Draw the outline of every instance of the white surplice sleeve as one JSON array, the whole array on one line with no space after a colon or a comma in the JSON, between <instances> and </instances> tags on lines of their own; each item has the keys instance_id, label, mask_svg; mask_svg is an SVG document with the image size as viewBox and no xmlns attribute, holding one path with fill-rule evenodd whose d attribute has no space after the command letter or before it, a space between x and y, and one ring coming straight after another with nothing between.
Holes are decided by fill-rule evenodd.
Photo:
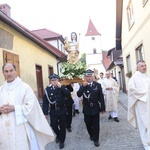
<instances>
[{"instance_id":1,"label":"white surplice sleeve","mask_svg":"<svg viewBox=\"0 0 150 150\"><path fill-rule=\"evenodd\" d=\"M22 109L20 105L15 105L15 109L16 123L18 125L22 124L26 122L27 122L27 120L23 113Z\"/></svg>"}]
</instances>

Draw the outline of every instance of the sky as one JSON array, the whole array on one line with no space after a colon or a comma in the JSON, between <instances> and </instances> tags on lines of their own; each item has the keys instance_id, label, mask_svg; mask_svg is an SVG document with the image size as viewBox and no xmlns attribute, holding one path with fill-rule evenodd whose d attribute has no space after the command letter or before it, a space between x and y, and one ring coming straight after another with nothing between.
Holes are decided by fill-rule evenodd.
<instances>
[{"instance_id":1,"label":"sky","mask_svg":"<svg viewBox=\"0 0 150 150\"><path fill-rule=\"evenodd\" d=\"M81 38L85 36L88 27L89 19L91 19L97 30L101 35L101 39L102 47L103 50L108 50L114 47L115 45L115 36L116 30L115 32L116 24L116 0L60 0L0 0L0 4L2 4L7 3L11 8L11 18L18 22L22 25L30 30L34 30L41 29L45 28L60 34L64 37L66 36L70 36L71 32L75 32L80 35Z\"/></svg>"}]
</instances>

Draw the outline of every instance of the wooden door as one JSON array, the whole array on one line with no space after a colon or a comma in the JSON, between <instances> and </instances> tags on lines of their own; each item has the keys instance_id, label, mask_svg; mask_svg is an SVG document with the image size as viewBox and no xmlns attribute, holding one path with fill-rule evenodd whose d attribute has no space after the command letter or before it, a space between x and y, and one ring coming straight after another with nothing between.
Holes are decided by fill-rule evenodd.
<instances>
[{"instance_id":1,"label":"wooden door","mask_svg":"<svg viewBox=\"0 0 150 150\"><path fill-rule=\"evenodd\" d=\"M49 73L48 77L54 73L53 71L53 67L52 66L48 66L48 68L49 72L48 70ZM50 85L50 81L49 79L49 83Z\"/></svg>"},{"instance_id":2,"label":"wooden door","mask_svg":"<svg viewBox=\"0 0 150 150\"><path fill-rule=\"evenodd\" d=\"M36 73L37 87L37 92L38 100L41 100L43 96L43 86L42 73L42 67L37 65L36 66Z\"/></svg>"}]
</instances>

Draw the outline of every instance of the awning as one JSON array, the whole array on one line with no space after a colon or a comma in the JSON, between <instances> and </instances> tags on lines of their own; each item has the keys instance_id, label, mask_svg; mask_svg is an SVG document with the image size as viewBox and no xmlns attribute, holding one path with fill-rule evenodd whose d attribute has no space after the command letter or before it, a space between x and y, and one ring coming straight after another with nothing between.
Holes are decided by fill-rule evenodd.
<instances>
[{"instance_id":1,"label":"awning","mask_svg":"<svg viewBox=\"0 0 150 150\"><path fill-rule=\"evenodd\" d=\"M108 70L110 70L116 66L122 66L123 64L123 59L124 58L120 57L116 60L111 62L111 63L107 69Z\"/></svg>"}]
</instances>

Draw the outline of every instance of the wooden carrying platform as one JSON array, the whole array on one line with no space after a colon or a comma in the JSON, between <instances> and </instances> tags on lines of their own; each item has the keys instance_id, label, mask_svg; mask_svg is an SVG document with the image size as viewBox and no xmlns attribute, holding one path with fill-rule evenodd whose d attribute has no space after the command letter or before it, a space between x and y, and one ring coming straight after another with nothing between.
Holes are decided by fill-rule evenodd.
<instances>
[{"instance_id":1,"label":"wooden carrying platform","mask_svg":"<svg viewBox=\"0 0 150 150\"><path fill-rule=\"evenodd\" d=\"M85 81L79 78L74 78L72 79L61 79L60 82L62 85L68 85L73 82L76 83L76 82L80 84L81 84Z\"/></svg>"}]
</instances>

